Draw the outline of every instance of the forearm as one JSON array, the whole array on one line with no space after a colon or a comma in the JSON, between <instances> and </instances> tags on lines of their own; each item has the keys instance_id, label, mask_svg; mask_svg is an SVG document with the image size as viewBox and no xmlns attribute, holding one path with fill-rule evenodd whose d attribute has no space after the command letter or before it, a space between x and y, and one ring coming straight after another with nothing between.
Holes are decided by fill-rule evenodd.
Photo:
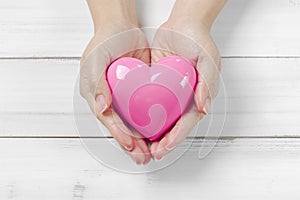
<instances>
[{"instance_id":1,"label":"forearm","mask_svg":"<svg viewBox=\"0 0 300 200\"><path fill-rule=\"evenodd\" d=\"M114 21L122 21L126 20L129 21L134 24L137 24L136 9L136 5L135 0L87 0L93 20L96 32L98 28L101 24Z\"/></svg>"},{"instance_id":2,"label":"forearm","mask_svg":"<svg viewBox=\"0 0 300 200\"><path fill-rule=\"evenodd\" d=\"M210 29L212 25L216 18L223 8L227 1L228 0L177 0L174 6L171 16L176 18L185 17L189 18L191 20L197 20L204 25L209 29Z\"/></svg>"}]
</instances>

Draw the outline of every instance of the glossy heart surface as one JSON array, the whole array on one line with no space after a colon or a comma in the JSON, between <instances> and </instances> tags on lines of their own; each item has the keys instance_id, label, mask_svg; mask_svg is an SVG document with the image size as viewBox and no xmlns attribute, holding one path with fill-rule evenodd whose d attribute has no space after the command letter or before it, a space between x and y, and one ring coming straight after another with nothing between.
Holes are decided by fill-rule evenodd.
<instances>
[{"instance_id":1,"label":"glossy heart surface","mask_svg":"<svg viewBox=\"0 0 300 200\"><path fill-rule=\"evenodd\" d=\"M187 108L191 101L197 81L197 73L194 67L189 61L182 57L178 56L170 56L162 59L150 67L142 61L134 58L126 57L121 58L113 62L109 67L106 74L108 84L111 90L112 96L112 103L114 108L122 118L125 121L142 135L152 141L160 139L167 131L171 129Z\"/></svg>"}]
</instances>

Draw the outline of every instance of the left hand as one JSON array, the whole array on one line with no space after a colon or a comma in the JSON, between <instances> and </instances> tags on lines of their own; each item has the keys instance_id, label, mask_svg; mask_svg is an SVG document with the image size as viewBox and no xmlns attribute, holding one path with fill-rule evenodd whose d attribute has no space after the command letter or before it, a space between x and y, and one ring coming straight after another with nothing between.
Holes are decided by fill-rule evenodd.
<instances>
[{"instance_id":1,"label":"left hand","mask_svg":"<svg viewBox=\"0 0 300 200\"><path fill-rule=\"evenodd\" d=\"M208 113L209 108L212 101L218 92L219 78L221 66L221 61L219 52L210 34L210 26L200 20L191 14L184 13L185 9L176 9L176 5L169 19L158 30L154 39L151 55L151 62L154 63L164 57L176 54L184 57L191 61L198 71L198 81L195 93L194 101L195 101L183 116L178 121L170 132L169 132L159 141L151 143L151 153L155 160L160 160L184 140L199 120ZM186 9L188 13L190 9Z\"/></svg>"},{"instance_id":2,"label":"left hand","mask_svg":"<svg viewBox=\"0 0 300 200\"><path fill-rule=\"evenodd\" d=\"M138 25L135 12L135 1L129 0L88 0L89 5L93 19L95 32L94 35L86 48L81 60L80 79L80 92L89 104L91 110L100 122L101 121L120 145L124 152L130 156L138 165L143 164L147 164L151 159L149 148L145 141L139 137L135 135L135 132L127 127L116 111L111 107L112 101L111 91L107 83L105 71L111 62L121 57L131 57L143 60L146 64L150 62L150 51L146 37Z\"/></svg>"}]
</instances>

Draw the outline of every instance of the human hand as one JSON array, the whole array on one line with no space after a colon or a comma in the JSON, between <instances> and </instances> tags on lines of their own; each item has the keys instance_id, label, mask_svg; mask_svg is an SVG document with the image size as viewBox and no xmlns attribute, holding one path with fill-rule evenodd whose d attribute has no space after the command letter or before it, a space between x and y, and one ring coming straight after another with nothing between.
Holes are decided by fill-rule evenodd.
<instances>
[{"instance_id":1,"label":"human hand","mask_svg":"<svg viewBox=\"0 0 300 200\"><path fill-rule=\"evenodd\" d=\"M221 67L221 61L219 52L210 34L211 25L225 3L225 0L212 1L200 0L191 1L177 0L169 20L160 27L155 36L151 53L151 63L155 62L164 57L176 54L184 57L191 61L198 71L198 81L195 93L194 102L187 111L178 121L172 129L159 141L152 143L151 148L151 155L157 160L161 159L183 141L195 125L203 116L207 114L212 100L217 95L219 82L219 75Z\"/></svg>"},{"instance_id":2,"label":"human hand","mask_svg":"<svg viewBox=\"0 0 300 200\"><path fill-rule=\"evenodd\" d=\"M137 137L135 132L129 129L123 122L117 113L111 107L112 100L111 93L106 80L106 69L112 61L120 57L133 57L142 60L146 63L150 63L150 52L147 40L143 32L139 29L135 14L135 6L134 1L128 0L121 1L117 0L89 0L88 2L93 17L95 33L82 56L80 75L80 92L89 104L90 108L95 115L108 129L112 135L124 150L138 164L147 164L151 159L150 151L145 141L141 138Z\"/></svg>"}]
</instances>

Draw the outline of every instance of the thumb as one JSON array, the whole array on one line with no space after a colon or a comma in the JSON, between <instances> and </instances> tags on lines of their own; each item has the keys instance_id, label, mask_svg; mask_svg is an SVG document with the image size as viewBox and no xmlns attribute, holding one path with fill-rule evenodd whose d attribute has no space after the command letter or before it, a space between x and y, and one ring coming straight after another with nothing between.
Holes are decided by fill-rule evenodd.
<instances>
[{"instance_id":1,"label":"thumb","mask_svg":"<svg viewBox=\"0 0 300 200\"><path fill-rule=\"evenodd\" d=\"M197 64L198 78L198 82L195 93L195 101L199 111L206 115L207 115L213 99L217 96L219 85L219 78L220 73L219 69L220 69L221 62L220 62L216 65L211 59L207 57L203 57L198 60Z\"/></svg>"},{"instance_id":2,"label":"thumb","mask_svg":"<svg viewBox=\"0 0 300 200\"><path fill-rule=\"evenodd\" d=\"M110 107L112 102L112 98L110 90L108 85L106 81L106 76L104 75L102 75L97 85L92 87L96 89L93 90L91 91L87 91L83 89L80 90L81 94L86 100L91 110L97 118L100 118ZM81 84L81 88L84 88L84 86L85 85Z\"/></svg>"},{"instance_id":3,"label":"thumb","mask_svg":"<svg viewBox=\"0 0 300 200\"><path fill-rule=\"evenodd\" d=\"M95 90L95 110L98 117L98 114L102 115L103 113L107 111L107 109L111 106L112 100L111 90L110 89L107 82L105 73L103 73L97 86Z\"/></svg>"},{"instance_id":4,"label":"thumb","mask_svg":"<svg viewBox=\"0 0 300 200\"><path fill-rule=\"evenodd\" d=\"M109 54L99 47L92 52L86 59L81 62L80 79L80 91L82 95L87 101L92 111L97 117L105 112L110 106L112 101L111 92L109 88L108 84L106 80L106 69L110 63L110 59Z\"/></svg>"}]
</instances>

